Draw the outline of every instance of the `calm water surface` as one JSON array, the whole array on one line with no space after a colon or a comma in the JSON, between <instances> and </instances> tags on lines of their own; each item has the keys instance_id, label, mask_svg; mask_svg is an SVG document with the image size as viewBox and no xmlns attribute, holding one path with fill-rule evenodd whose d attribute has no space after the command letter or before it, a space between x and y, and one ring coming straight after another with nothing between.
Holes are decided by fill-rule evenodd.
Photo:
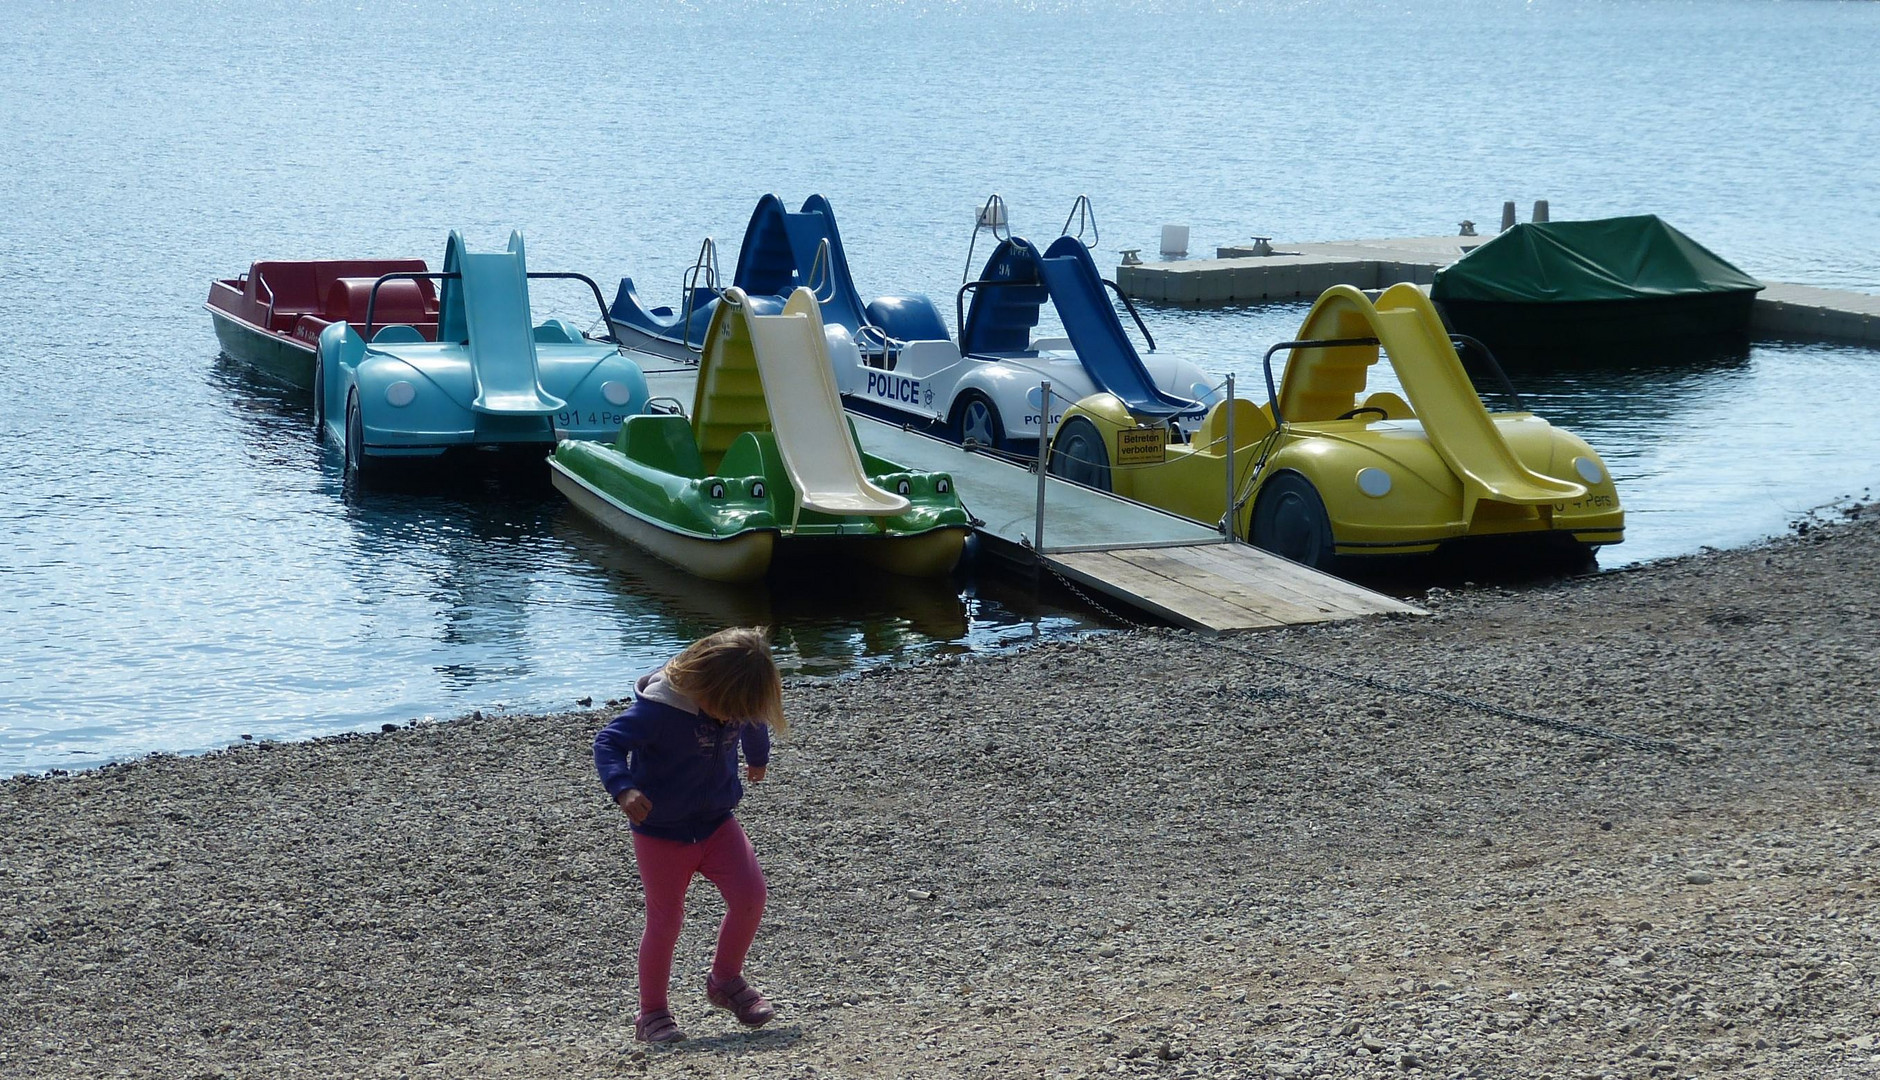
<instances>
[{"instance_id":1,"label":"calm water surface","mask_svg":"<svg viewBox=\"0 0 1880 1080\"><path fill-rule=\"evenodd\" d=\"M1049 238L1077 193L1094 198L1105 250L1153 246L1163 221L1190 224L1197 252L1256 233L1303 240L1450 232L1461 218L1495 222L1503 199L1551 199L1556 218L1653 211L1767 279L1880 291L1880 215L1870 189L1880 124L1880 5L1865 3L1000 3L245 3L14 0L0 7L0 191L5 191L0 327L0 774L222 745L241 736L294 737L482 708L534 708L623 693L630 676L694 635L729 622L775 622L788 666L813 673L1077 630L1090 620L995 579L925 585L862 579L739 592L701 588L608 543L543 489L472 478L443 493L345 493L335 456L311 444L306 403L221 360L202 303L208 281L263 257L439 255L451 227L488 248L523 227L535 269L566 269L673 290L703 235L733 246L758 194L831 197L863 292L915 289L950 298L962 268L972 208L995 190L1008 197L1018 232ZM1615 468L1630 515L1630 540L1605 565L1750 541L1880 478L1880 434L1863 403L1880 399L1880 358L1865 350L1763 342L1746 357L1695 369L1610 372L1527 383L1535 409L1587 436ZM1151 312L1162 350L1251 377L1265 346L1295 331L1302 307ZM584 319L577 297L543 297L546 307Z\"/></svg>"}]
</instances>

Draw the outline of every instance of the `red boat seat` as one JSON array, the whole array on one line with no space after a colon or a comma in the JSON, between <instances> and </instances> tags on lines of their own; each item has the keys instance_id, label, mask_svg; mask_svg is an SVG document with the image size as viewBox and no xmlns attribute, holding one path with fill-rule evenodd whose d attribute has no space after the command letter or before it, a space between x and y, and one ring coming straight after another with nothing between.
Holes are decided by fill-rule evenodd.
<instances>
[{"instance_id":1,"label":"red boat seat","mask_svg":"<svg viewBox=\"0 0 1880 1080\"><path fill-rule=\"evenodd\" d=\"M249 287L253 292L259 311L267 311L271 299L272 308L268 321L269 329L284 332L291 330L299 315L318 311L317 279L312 266L305 262L265 261L252 264Z\"/></svg>"},{"instance_id":2,"label":"red boat seat","mask_svg":"<svg viewBox=\"0 0 1880 1080\"><path fill-rule=\"evenodd\" d=\"M370 304L374 328L392 324L419 325L435 322L436 316L427 304L426 283L407 279L386 281L378 288L376 302L371 301L375 278L344 277L334 280L328 293L324 314L329 321L345 320L363 328Z\"/></svg>"}]
</instances>

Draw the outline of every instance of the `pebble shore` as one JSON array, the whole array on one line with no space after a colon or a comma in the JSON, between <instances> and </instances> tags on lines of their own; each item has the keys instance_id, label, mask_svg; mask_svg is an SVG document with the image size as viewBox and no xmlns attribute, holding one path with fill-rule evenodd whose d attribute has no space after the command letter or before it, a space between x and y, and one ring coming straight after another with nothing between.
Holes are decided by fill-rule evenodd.
<instances>
[{"instance_id":1,"label":"pebble shore","mask_svg":"<svg viewBox=\"0 0 1880 1080\"><path fill-rule=\"evenodd\" d=\"M1852 509L1845 520L1751 549L1707 554L1520 591L1478 587L1429 596L1430 614L1221 639L1131 630L788 688L793 730L740 813L771 879L771 904L748 973L779 1007L771 1026L749 1033L705 1004L701 986L719 907L709 886L696 886L675 970L674 1009L691 1040L652 1051L633 1043L633 971L641 911L625 820L597 787L588 745L613 710L476 718L296 744L251 744L198 758L157 757L71 776L0 780L0 1077L47 1077L1084 1077L1827 1077L1880 1075L1880 524Z\"/></svg>"}]
</instances>

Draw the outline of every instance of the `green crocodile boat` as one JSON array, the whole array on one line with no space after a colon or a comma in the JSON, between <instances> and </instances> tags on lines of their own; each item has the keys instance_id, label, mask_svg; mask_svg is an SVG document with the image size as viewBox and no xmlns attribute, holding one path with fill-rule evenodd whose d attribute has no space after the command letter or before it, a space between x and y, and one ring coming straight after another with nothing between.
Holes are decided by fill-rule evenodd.
<instances>
[{"instance_id":1,"label":"green crocodile boat","mask_svg":"<svg viewBox=\"0 0 1880 1080\"><path fill-rule=\"evenodd\" d=\"M887 572L915 576L945 575L957 564L971 525L946 473L913 472L863 451L837 394L818 304L809 289L798 288L778 315L758 315L740 289L727 289L708 330L691 416L648 414L628 416L612 445L563 440L550 460L553 482L577 507L616 535L699 577L722 581L748 581L763 577L779 554L856 558Z\"/></svg>"}]
</instances>

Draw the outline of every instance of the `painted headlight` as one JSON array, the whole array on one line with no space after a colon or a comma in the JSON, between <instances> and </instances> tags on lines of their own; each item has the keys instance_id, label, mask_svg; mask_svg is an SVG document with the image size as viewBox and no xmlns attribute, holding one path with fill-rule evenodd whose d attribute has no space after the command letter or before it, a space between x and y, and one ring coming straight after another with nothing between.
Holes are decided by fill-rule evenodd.
<instances>
[{"instance_id":1,"label":"painted headlight","mask_svg":"<svg viewBox=\"0 0 1880 1080\"><path fill-rule=\"evenodd\" d=\"M416 394L415 387L409 381L399 380L387 385L384 392L386 400L392 407L403 407L409 405L415 400Z\"/></svg>"},{"instance_id":2,"label":"painted headlight","mask_svg":"<svg viewBox=\"0 0 1880 1080\"><path fill-rule=\"evenodd\" d=\"M603 396L608 403L617 407L624 407L631 401L632 395L630 388L620 381L610 380L602 383L601 390Z\"/></svg>"},{"instance_id":3,"label":"painted headlight","mask_svg":"<svg viewBox=\"0 0 1880 1080\"><path fill-rule=\"evenodd\" d=\"M1605 477L1600 465L1587 457L1581 456L1573 459L1573 467L1578 476L1585 482L1589 484L1595 484L1601 482Z\"/></svg>"},{"instance_id":4,"label":"painted headlight","mask_svg":"<svg viewBox=\"0 0 1880 1080\"><path fill-rule=\"evenodd\" d=\"M1374 467L1367 467L1359 471L1356 476L1356 482L1361 492L1371 497L1378 498L1388 494L1392 487L1392 479L1385 470Z\"/></svg>"}]
</instances>

